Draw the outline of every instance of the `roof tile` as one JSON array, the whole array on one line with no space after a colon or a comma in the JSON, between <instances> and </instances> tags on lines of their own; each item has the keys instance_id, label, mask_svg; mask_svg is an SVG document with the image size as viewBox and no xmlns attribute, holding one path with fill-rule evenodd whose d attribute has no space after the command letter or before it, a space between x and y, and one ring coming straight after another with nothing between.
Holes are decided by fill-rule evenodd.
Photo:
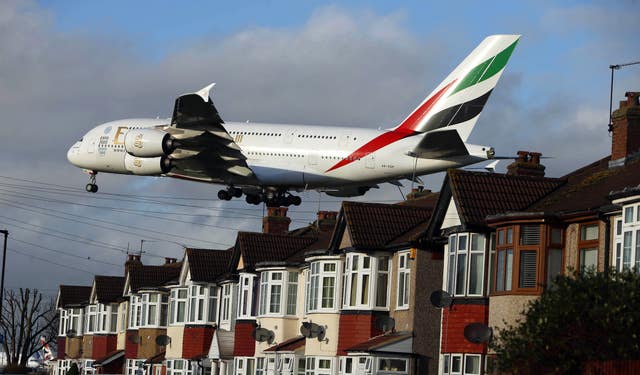
<instances>
[{"instance_id":1,"label":"roof tile","mask_svg":"<svg viewBox=\"0 0 640 375\"><path fill-rule=\"evenodd\" d=\"M188 259L189 269L192 281L199 282L214 282L218 276L228 271L233 248L225 250L199 249L188 248L186 251L186 255Z\"/></svg>"}]
</instances>

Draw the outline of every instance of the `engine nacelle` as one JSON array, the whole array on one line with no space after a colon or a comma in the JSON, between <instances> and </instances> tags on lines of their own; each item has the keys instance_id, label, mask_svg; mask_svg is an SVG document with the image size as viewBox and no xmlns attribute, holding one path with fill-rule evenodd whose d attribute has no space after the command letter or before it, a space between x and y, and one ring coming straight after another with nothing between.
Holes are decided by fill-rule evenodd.
<instances>
[{"instance_id":1,"label":"engine nacelle","mask_svg":"<svg viewBox=\"0 0 640 375\"><path fill-rule=\"evenodd\" d=\"M149 158L138 157L127 154L125 154L124 162L126 170L136 175L158 175L168 173L173 167L172 160L165 156Z\"/></svg>"},{"instance_id":2,"label":"engine nacelle","mask_svg":"<svg viewBox=\"0 0 640 375\"><path fill-rule=\"evenodd\" d=\"M337 190L329 191L324 191L327 195L335 197L350 197L361 196L365 194L371 188L367 186L347 186L349 187L344 187Z\"/></svg>"},{"instance_id":3,"label":"engine nacelle","mask_svg":"<svg viewBox=\"0 0 640 375\"><path fill-rule=\"evenodd\" d=\"M124 139L124 144L126 152L131 155L141 157L156 157L170 154L176 149L176 143L174 138L168 133L154 129L133 129L126 132Z\"/></svg>"}]
</instances>

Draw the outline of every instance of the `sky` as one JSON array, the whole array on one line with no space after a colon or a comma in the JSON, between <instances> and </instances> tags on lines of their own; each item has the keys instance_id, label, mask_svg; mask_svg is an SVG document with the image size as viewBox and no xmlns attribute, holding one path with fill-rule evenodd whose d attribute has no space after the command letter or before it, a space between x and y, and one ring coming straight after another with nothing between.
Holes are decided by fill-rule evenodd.
<instances>
[{"instance_id":1,"label":"sky","mask_svg":"<svg viewBox=\"0 0 640 375\"><path fill-rule=\"evenodd\" d=\"M265 1L221 2L127 1L87 2L52 0L30 1L12 0L0 2L0 110L4 134L0 156L0 228L9 230L5 286L9 288L30 287L55 296L58 284L91 284L94 274L121 275L127 251L141 251L144 263L159 264L164 256L182 258L184 246L223 249L233 244L237 230L260 231L264 207L248 206L241 201L219 202L216 197L219 186L156 178L99 174L100 193L92 195L83 192L88 177L66 161L66 150L90 128L111 120L135 117L169 117L176 97L216 82L212 97L224 120L386 128L395 126L486 36L498 33L523 35L469 142L494 146L498 155L513 155L519 150L543 152L547 176L558 177L609 154L611 140L607 132L610 77L609 65L640 61L640 40L637 36L640 1L460 1L454 2L398 1ZM303 193L303 205L289 209L293 228L312 223L318 210L339 210L340 200L313 192ZM640 64L615 71L614 110L626 91L640 91ZM353 201L396 202L411 189L410 181L402 189L386 184ZM427 189L440 190L443 173L425 177ZM501 162L497 170L502 172L509 162Z\"/></svg>"}]
</instances>

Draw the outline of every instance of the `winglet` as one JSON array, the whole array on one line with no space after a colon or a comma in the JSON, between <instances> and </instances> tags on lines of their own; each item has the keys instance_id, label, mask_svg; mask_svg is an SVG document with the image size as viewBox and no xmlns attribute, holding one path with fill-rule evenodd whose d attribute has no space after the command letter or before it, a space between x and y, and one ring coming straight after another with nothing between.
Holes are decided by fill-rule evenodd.
<instances>
[{"instance_id":1,"label":"winglet","mask_svg":"<svg viewBox=\"0 0 640 375\"><path fill-rule=\"evenodd\" d=\"M216 83L212 83L207 86L196 92L195 94L199 95L203 100L203 101L208 102L209 98L209 91L214 87Z\"/></svg>"}]
</instances>

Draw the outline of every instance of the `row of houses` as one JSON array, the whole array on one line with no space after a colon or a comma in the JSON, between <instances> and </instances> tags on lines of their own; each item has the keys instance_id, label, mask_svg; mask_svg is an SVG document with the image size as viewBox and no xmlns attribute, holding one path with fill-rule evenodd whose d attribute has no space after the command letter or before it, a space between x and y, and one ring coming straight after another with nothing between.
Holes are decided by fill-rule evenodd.
<instances>
[{"instance_id":1,"label":"row of houses","mask_svg":"<svg viewBox=\"0 0 640 375\"><path fill-rule=\"evenodd\" d=\"M529 302L539 296L558 274L594 268L640 269L640 93L631 92L613 114L612 154L559 178L545 177L539 154L523 151L505 174L449 170L439 193L415 190L406 201L396 204L343 202L340 212L319 212L315 224L291 230L286 208L270 208L263 222L263 233L239 232L232 249L185 249L181 262L168 258L163 265L143 265L138 255L128 256L124 276L95 276L92 286L60 286L57 305L60 313L56 375L61 375L76 361L85 374L108 373L168 375L265 374L479 374L491 372L494 358L486 341L507 324L515 323Z\"/></svg>"}]
</instances>

